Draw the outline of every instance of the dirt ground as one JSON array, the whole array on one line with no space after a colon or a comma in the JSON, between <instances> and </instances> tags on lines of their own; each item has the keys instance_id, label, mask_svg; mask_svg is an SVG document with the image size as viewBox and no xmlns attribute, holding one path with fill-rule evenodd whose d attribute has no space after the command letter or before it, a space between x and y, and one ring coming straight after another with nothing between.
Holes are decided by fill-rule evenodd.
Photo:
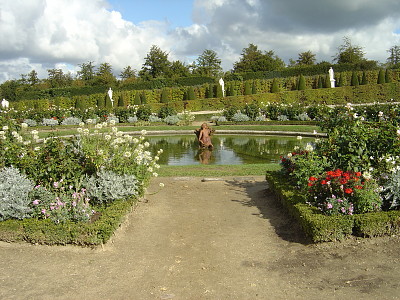
<instances>
[{"instance_id":1,"label":"dirt ground","mask_svg":"<svg viewBox=\"0 0 400 300\"><path fill-rule=\"evenodd\" d=\"M338 243L311 244L302 233L297 224L288 218L271 194L262 176L211 178L205 181L198 177L178 178L154 178L148 192L156 191L160 182L166 183L164 189L156 194L147 196L131 214L109 243L103 247L91 249L70 246L62 247L0 243L0 299L264 299L400 299L400 237L365 239L353 239Z\"/></svg>"}]
</instances>

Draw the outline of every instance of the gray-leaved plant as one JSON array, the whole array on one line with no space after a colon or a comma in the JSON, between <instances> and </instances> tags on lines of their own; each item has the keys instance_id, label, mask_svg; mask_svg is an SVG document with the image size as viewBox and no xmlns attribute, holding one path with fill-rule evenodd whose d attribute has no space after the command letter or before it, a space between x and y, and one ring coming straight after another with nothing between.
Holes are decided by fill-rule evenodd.
<instances>
[{"instance_id":1,"label":"gray-leaved plant","mask_svg":"<svg viewBox=\"0 0 400 300\"><path fill-rule=\"evenodd\" d=\"M6 167L0 171L0 221L8 219L21 219L25 218L30 217L31 210L29 206L30 202L29 193L34 187L34 183L23 174L20 173L19 170L13 167Z\"/></svg>"}]
</instances>

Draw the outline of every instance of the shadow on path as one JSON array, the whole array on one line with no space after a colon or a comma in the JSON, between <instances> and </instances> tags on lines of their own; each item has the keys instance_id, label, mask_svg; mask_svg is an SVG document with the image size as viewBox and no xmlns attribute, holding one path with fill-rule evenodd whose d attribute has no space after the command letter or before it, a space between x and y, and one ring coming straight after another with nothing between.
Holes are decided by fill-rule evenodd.
<instances>
[{"instance_id":1,"label":"shadow on path","mask_svg":"<svg viewBox=\"0 0 400 300\"><path fill-rule=\"evenodd\" d=\"M250 200L246 201L233 199L232 201L237 202L248 207L257 207L260 213L257 216L268 220L273 227L277 235L284 240L290 242L299 243L305 245L312 244L311 240L306 235L298 222L287 213L269 188L267 181L255 181L250 178L235 178L237 179L225 181L233 188L238 188L245 192Z\"/></svg>"}]
</instances>

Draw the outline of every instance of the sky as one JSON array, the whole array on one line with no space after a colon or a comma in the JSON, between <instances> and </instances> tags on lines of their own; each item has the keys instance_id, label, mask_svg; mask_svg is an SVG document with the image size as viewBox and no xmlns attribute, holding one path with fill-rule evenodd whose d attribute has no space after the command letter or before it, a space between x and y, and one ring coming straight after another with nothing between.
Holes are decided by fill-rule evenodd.
<instances>
[{"instance_id":1,"label":"sky","mask_svg":"<svg viewBox=\"0 0 400 300\"><path fill-rule=\"evenodd\" d=\"M178 60L190 64L207 49L214 50L222 62L222 66L225 71L231 70L245 48L251 43L263 51L273 51L287 63L292 59L296 60L300 52L311 51L316 55L317 61L332 61L345 37L349 37L353 45L362 47L366 58L384 63L389 55L387 50L396 45L400 45L400 1L396 0L294 0L100 0L0 0L0 82L19 78L35 69L41 78L47 78L47 70L55 68L74 74L79 70L79 65L91 61L96 65L106 62L112 65L116 77L127 65L139 71L152 45L156 45L163 51L167 52L170 61Z\"/></svg>"}]
</instances>

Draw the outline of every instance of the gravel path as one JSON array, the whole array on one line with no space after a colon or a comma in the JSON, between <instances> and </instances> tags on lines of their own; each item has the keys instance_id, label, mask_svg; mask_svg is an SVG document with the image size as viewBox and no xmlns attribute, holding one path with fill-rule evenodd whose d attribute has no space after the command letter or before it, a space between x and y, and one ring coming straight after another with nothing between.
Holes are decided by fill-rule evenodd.
<instances>
[{"instance_id":1,"label":"gravel path","mask_svg":"<svg viewBox=\"0 0 400 300\"><path fill-rule=\"evenodd\" d=\"M270 193L262 176L251 177L200 178L154 178L148 192L155 191L160 182L166 183L164 189L156 194L147 196L131 214L110 243L97 249L89 249L70 246L60 247L0 243L0 299L212 299L400 299L400 268L399 259L400 241L398 237L346 241L342 243L309 244L296 224L284 214Z\"/></svg>"}]
</instances>

